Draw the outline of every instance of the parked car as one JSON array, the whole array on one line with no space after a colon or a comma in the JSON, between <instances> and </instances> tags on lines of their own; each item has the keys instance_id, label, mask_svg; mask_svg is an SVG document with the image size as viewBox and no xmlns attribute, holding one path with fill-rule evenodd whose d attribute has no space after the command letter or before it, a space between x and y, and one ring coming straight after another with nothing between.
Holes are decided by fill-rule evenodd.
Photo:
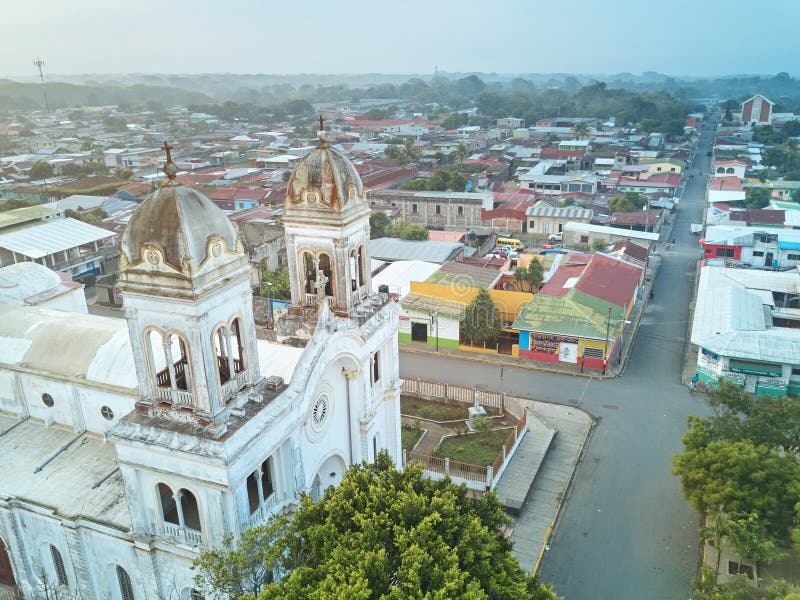
<instances>
[{"instance_id":1,"label":"parked car","mask_svg":"<svg viewBox=\"0 0 800 600\"><path fill-rule=\"evenodd\" d=\"M549 235L548 237L548 241L552 243L557 242L561 242L563 239L563 233L559 232L559 233Z\"/></svg>"}]
</instances>

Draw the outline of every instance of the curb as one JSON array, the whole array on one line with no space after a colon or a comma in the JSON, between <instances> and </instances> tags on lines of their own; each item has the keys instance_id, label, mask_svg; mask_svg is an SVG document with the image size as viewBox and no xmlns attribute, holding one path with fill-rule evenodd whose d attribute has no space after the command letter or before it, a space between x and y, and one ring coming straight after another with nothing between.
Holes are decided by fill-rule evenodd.
<instances>
[{"instance_id":1,"label":"curb","mask_svg":"<svg viewBox=\"0 0 800 600\"><path fill-rule=\"evenodd\" d=\"M550 373L565 375L569 375L591 379L606 379L615 378L615 375L596 373L584 373L568 371L540 366L485 358L475 356L438 352L420 348L416 348L400 345L400 352L405 352L468 361L499 366L515 367L525 369Z\"/></svg>"}]
</instances>

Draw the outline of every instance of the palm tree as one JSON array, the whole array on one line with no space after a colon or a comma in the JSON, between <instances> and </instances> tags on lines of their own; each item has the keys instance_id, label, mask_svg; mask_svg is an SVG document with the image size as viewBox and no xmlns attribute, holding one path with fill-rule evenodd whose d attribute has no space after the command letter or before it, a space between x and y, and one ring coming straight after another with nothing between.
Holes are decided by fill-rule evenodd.
<instances>
[{"instance_id":1,"label":"palm tree","mask_svg":"<svg viewBox=\"0 0 800 600\"><path fill-rule=\"evenodd\" d=\"M463 159L468 155L468 151L463 141L459 141L458 145L455 152L459 158L459 162L463 164Z\"/></svg>"},{"instance_id":2,"label":"palm tree","mask_svg":"<svg viewBox=\"0 0 800 600\"><path fill-rule=\"evenodd\" d=\"M729 529L729 520L727 515L721 510L715 514L713 518L706 527L701 528L701 534L704 540L712 543L716 551L716 556L714 570L715 574L719 573L722 548L723 541L727 534Z\"/></svg>"},{"instance_id":3,"label":"palm tree","mask_svg":"<svg viewBox=\"0 0 800 600\"><path fill-rule=\"evenodd\" d=\"M579 121L574 125L572 130L578 140L582 140L584 137L588 137L590 133L589 127L585 121Z\"/></svg>"}]
</instances>

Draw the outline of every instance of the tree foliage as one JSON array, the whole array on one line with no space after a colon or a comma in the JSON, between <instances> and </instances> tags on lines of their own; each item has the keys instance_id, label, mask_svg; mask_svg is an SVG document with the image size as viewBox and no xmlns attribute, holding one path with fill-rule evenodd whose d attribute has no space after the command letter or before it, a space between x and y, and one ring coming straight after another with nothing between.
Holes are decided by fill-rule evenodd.
<instances>
[{"instance_id":1,"label":"tree foliage","mask_svg":"<svg viewBox=\"0 0 800 600\"><path fill-rule=\"evenodd\" d=\"M28 173L29 178L34 181L42 180L53 176L54 172L53 167L48 163L44 161L35 161L32 165Z\"/></svg>"},{"instance_id":2,"label":"tree foliage","mask_svg":"<svg viewBox=\"0 0 800 600\"><path fill-rule=\"evenodd\" d=\"M262 270L262 280L261 293L263 297L267 297L275 299L289 299L291 296L291 288L288 268L284 268L277 271L268 271L265 266Z\"/></svg>"},{"instance_id":3,"label":"tree foliage","mask_svg":"<svg viewBox=\"0 0 800 600\"><path fill-rule=\"evenodd\" d=\"M469 497L466 487L425 478L418 465L410 465L402 472L397 471L388 455L381 453L374 463L351 467L337 488L329 487L318 503L304 495L291 523L278 521L250 536L244 549L230 546L205 552L196 563L201 581L231 586L232 594L218 585L210 586L235 598L237 582L249 579L257 562L279 568L284 574L279 582L265 581L258 600L287 599L332 599L394 600L435 598L558 600L553 592L525 574L511 553L511 545L501 530L508 522L494 493L478 499Z\"/></svg>"},{"instance_id":4,"label":"tree foliage","mask_svg":"<svg viewBox=\"0 0 800 600\"><path fill-rule=\"evenodd\" d=\"M461 326L464 337L472 344L480 344L492 346L497 342L502 324L498 310L487 289L481 289L476 296L466 308L465 313Z\"/></svg>"},{"instance_id":5,"label":"tree foliage","mask_svg":"<svg viewBox=\"0 0 800 600\"><path fill-rule=\"evenodd\" d=\"M369 221L370 223L370 235L371 239L375 239L379 238L388 237L390 233L391 221L386 213L378 211L373 213L370 217Z\"/></svg>"},{"instance_id":6,"label":"tree foliage","mask_svg":"<svg viewBox=\"0 0 800 600\"><path fill-rule=\"evenodd\" d=\"M623 196L614 197L608 200L608 208L611 213L618 212L632 212L643 209L647 201L647 197L643 194L636 192L625 192Z\"/></svg>"},{"instance_id":7,"label":"tree foliage","mask_svg":"<svg viewBox=\"0 0 800 600\"><path fill-rule=\"evenodd\" d=\"M407 182L399 186L400 189L409 190L452 191L464 192L468 180L458 172L440 169L434 172L429 178L418 178Z\"/></svg>"},{"instance_id":8,"label":"tree foliage","mask_svg":"<svg viewBox=\"0 0 800 600\"><path fill-rule=\"evenodd\" d=\"M429 236L428 231L424 226L409 223L403 220L398 220L392 223L389 232L390 237L395 237L406 240L422 241L427 240Z\"/></svg>"},{"instance_id":9,"label":"tree foliage","mask_svg":"<svg viewBox=\"0 0 800 600\"><path fill-rule=\"evenodd\" d=\"M762 585L755 587L751 581L742 575L735 576L730 581L723 583L719 582L716 575L712 569L704 567L700 576L693 583L694 593L693 600L800 600L800 588L784 580L776 580L767 585Z\"/></svg>"},{"instance_id":10,"label":"tree foliage","mask_svg":"<svg viewBox=\"0 0 800 600\"><path fill-rule=\"evenodd\" d=\"M769 205L771 196L769 189L763 188L746 188L745 193L745 199L744 203L747 209L754 209L763 208Z\"/></svg>"},{"instance_id":11,"label":"tree foliage","mask_svg":"<svg viewBox=\"0 0 800 600\"><path fill-rule=\"evenodd\" d=\"M517 267L514 272L514 279L520 286L527 285L528 291L532 292L542 284L544 273L544 265L538 260L533 258L527 267Z\"/></svg>"}]
</instances>

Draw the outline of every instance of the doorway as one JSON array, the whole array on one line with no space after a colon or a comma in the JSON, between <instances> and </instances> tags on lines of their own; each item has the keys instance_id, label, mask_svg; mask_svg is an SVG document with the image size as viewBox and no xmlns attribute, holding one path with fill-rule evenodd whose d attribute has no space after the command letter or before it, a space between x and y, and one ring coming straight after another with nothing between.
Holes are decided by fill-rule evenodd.
<instances>
[{"instance_id":1,"label":"doorway","mask_svg":"<svg viewBox=\"0 0 800 600\"><path fill-rule=\"evenodd\" d=\"M417 341L427 343L428 337L428 327L427 323L412 323L411 328L411 335L412 341Z\"/></svg>"}]
</instances>

